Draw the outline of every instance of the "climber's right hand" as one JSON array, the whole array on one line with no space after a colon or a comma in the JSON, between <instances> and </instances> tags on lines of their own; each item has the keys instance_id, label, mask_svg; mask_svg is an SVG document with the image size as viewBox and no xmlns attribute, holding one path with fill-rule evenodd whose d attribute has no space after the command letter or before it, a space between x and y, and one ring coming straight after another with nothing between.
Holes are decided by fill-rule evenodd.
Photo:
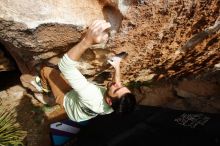
<instances>
[{"instance_id":1,"label":"climber's right hand","mask_svg":"<svg viewBox=\"0 0 220 146\"><path fill-rule=\"evenodd\" d=\"M105 31L112 26L111 25L110 23L105 21L106 20L95 20L89 27L84 38L84 40L88 43L92 45L92 44L96 44L101 43L105 41L107 41L108 37L108 33Z\"/></svg>"}]
</instances>

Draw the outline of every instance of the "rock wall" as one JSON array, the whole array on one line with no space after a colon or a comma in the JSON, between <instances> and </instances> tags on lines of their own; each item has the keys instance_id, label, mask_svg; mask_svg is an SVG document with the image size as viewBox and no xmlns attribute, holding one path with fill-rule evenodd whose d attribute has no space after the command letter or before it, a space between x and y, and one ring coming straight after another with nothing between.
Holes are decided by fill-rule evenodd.
<instances>
[{"instance_id":1,"label":"rock wall","mask_svg":"<svg viewBox=\"0 0 220 146\"><path fill-rule=\"evenodd\" d=\"M22 73L29 73L34 74L36 66L44 62L49 62L56 65L57 58L70 48L74 46L81 38L85 29L93 20L100 19L106 19L111 22L113 26L112 30L118 30L122 19L122 12L126 12L127 4L123 5L121 0L115 1L102 1L94 0L90 1L70 0L59 1L55 0L51 0L47 1L43 0L39 1L33 1L23 0L19 1L11 0L9 1L2 1L0 7L1 14L0 15L0 42L13 57ZM93 51L88 51L87 56L94 56ZM47 61L52 58L53 62Z\"/></svg>"},{"instance_id":2,"label":"rock wall","mask_svg":"<svg viewBox=\"0 0 220 146\"><path fill-rule=\"evenodd\" d=\"M200 0L161 0L149 1L137 1L137 3L131 7L127 13L126 18L122 22L122 26L119 32L109 47L118 52L125 50L129 53L129 55L123 66L124 79L128 82L133 80L140 81L145 81L153 78L157 80L164 79L179 79L183 77L196 76L204 73L213 71L215 65L219 64L220 58L220 35L219 31L220 27L220 0L208 0L204 1Z\"/></svg>"},{"instance_id":3,"label":"rock wall","mask_svg":"<svg viewBox=\"0 0 220 146\"><path fill-rule=\"evenodd\" d=\"M16 61L22 73L29 73L34 74L38 65L42 63L55 64L61 55L70 48L74 46L82 37L86 27L95 19L105 19L111 22L112 26L111 36L107 45L97 45L88 51L81 60L84 64L83 68L83 73L92 76L102 72L103 64L111 53L118 53L125 50L129 55L126 60L122 62L122 71L125 82L136 81L146 81L152 79L171 79L196 75L213 70L214 66L219 63L220 59L219 51L220 47L219 38L220 40L219 32L220 26L219 21L219 12L220 4L219 0L208 0L204 1L198 0L129 0L94 0L90 1L70 0L59 1L55 0L43 1L45 0L37 1L20 0L20 1L11 0L9 1L2 1L0 7L0 41ZM106 49L99 49L104 47Z\"/></svg>"}]
</instances>

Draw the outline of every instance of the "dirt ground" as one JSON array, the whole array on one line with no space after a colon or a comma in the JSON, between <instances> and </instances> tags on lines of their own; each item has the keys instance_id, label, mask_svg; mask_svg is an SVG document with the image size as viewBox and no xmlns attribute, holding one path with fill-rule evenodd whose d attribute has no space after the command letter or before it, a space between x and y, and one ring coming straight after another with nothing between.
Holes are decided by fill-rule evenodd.
<instances>
[{"instance_id":1,"label":"dirt ground","mask_svg":"<svg viewBox=\"0 0 220 146\"><path fill-rule=\"evenodd\" d=\"M1 80L0 85L0 93L1 107L8 109L15 109L17 117L17 121L21 126L23 130L27 131L27 136L25 140L24 139L25 146L47 146L51 145L49 133L49 124L66 118L65 112L64 111L61 107L57 106L52 107L48 107L41 104L35 99L33 98L32 93L28 91L24 88L22 86L19 79L20 78L20 74L18 70L17 71L7 72L1 72L0 75Z\"/></svg>"}]
</instances>

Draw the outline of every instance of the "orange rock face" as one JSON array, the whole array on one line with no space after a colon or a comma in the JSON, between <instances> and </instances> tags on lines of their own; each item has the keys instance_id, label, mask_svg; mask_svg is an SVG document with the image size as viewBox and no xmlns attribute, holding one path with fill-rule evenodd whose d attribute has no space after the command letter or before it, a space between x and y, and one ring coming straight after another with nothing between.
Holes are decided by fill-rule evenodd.
<instances>
[{"instance_id":1,"label":"orange rock face","mask_svg":"<svg viewBox=\"0 0 220 146\"><path fill-rule=\"evenodd\" d=\"M208 1L195 1L187 0L181 1L177 0L167 1L162 0L156 1L151 0L137 1L132 1L114 0L98 1L90 4L84 5L77 1L78 5L68 4L68 0L66 0L61 3L53 3L47 2L48 8L54 7L53 11L59 10L63 12L64 23L61 22L61 17L55 21L49 21L49 17L54 18L60 16L60 12L52 13L48 10L48 17L41 12L47 8L37 11L35 15L25 14L23 19L6 20L0 17L0 41L5 47L15 60L22 73L34 73L37 66L42 63L50 63L55 64L62 54L77 43L82 37L86 27L93 20L89 18L99 19L105 19L111 22L112 26L111 36L108 44L104 46L105 50L96 48L88 51L82 61L93 65L86 68L93 68L88 75L93 76L101 70L102 66L109 54L124 51L130 54L122 64L122 70L124 82L135 81L145 81L153 79L159 80L164 79L173 79L195 75L212 70L216 64L220 61L219 49L220 44L219 37L219 12L220 4L218 0ZM69 11L79 10L79 6L85 14L91 8L91 15L83 15L79 13L73 15L76 19L76 24L70 23ZM41 24L34 28L30 28L36 20L38 12L44 17L40 17ZM34 20L26 24L25 21L27 17ZM82 17L80 23L85 21L84 25L79 25L78 17ZM16 6L14 11L19 11ZM42 6L38 2L36 5ZM11 17L15 17L14 12ZM25 6L24 10L29 6ZM33 7L32 11L36 10Z\"/></svg>"},{"instance_id":2,"label":"orange rock face","mask_svg":"<svg viewBox=\"0 0 220 146\"><path fill-rule=\"evenodd\" d=\"M135 80L139 80L143 81L147 80L148 76L154 74L155 79L164 79L171 78L188 77L192 75L197 75L212 70L215 64L219 63L220 59L220 40L219 42L220 35L218 31L220 27L219 18L219 12L220 4L218 0L208 1L190 1L186 0L182 1L175 0L173 1L146 1L132 6L123 21L120 31L112 42L112 50L117 52L126 51L130 54L123 65L123 69L124 78L128 81Z\"/></svg>"}]
</instances>

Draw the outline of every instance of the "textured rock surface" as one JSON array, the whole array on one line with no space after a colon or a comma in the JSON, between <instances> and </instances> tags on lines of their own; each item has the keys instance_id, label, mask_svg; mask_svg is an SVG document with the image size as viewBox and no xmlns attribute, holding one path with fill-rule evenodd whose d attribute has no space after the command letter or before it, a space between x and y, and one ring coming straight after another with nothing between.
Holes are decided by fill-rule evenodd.
<instances>
[{"instance_id":1,"label":"textured rock surface","mask_svg":"<svg viewBox=\"0 0 220 146\"><path fill-rule=\"evenodd\" d=\"M73 1L66 0L61 2L56 0L35 2L22 0L24 1L4 1L0 8L2 12L0 22L0 41L15 59L20 69L24 73L33 73L34 67L38 64L57 57L78 42L82 36L85 27L95 19L106 19L110 21L113 29L120 31L110 39L106 51L89 50L83 61L88 62L92 65L85 68L99 68L102 64L110 50L113 52L127 51L130 55L123 64L122 70L127 82L134 80L145 81L154 78L159 79L164 78L183 77L187 77L191 75L205 72L212 69L220 61L219 48L219 33L220 25L219 14L220 2L217 0L209 1L193 1L187 0L181 1L177 0L169 1L164 1L160 0L154 1L134 1L129 3L121 0L115 1L111 0L82 2L77 0ZM94 69L87 74L93 75L98 70ZM122 14L125 16L122 21ZM129 5L128 11L126 11Z\"/></svg>"},{"instance_id":2,"label":"textured rock surface","mask_svg":"<svg viewBox=\"0 0 220 146\"><path fill-rule=\"evenodd\" d=\"M112 43L112 49L117 48L116 51L126 50L130 54L123 66L124 77L129 81L132 80L137 80L146 81L149 75L154 75L156 79L166 78L171 78L188 77L192 75L197 75L207 71L211 71L215 64L219 63L220 59L220 40L220 32L219 34L220 24L219 14L220 8L220 0L211 0L203 1L197 0L193 1L189 0L182 0L184 1L177 0L167 1L158 0L156 1L142 1L132 7L127 14L127 19L122 20L122 26L114 41Z\"/></svg>"},{"instance_id":3,"label":"textured rock surface","mask_svg":"<svg viewBox=\"0 0 220 146\"><path fill-rule=\"evenodd\" d=\"M28 0L18 0L20 1L12 0L9 0L5 1L1 1L1 7L0 5L1 12L3 12L0 16L5 19L10 20L17 22L19 22L27 25L27 28L35 28L42 24L49 23L56 23L71 24L80 26L84 26L89 24L92 20L99 18L103 18L101 6L98 1L94 0L89 1L85 2L81 2L80 0L65 0L61 1L57 0L42 0L38 1Z\"/></svg>"},{"instance_id":4,"label":"textured rock surface","mask_svg":"<svg viewBox=\"0 0 220 146\"><path fill-rule=\"evenodd\" d=\"M39 1L31 1L23 0L19 1L12 0L8 1L2 1L0 7L1 14L0 15L0 41L15 60L22 73L30 73L34 74L35 66L40 63L47 61L52 58L57 56L72 47L79 41L83 34L84 30L93 20L100 19L106 19L111 22L114 27L111 28L117 30L121 24L122 16L120 9L125 12L128 6L123 0L113 1L102 1L94 0L90 1L70 0L59 1L55 0L51 0L47 1L43 0ZM94 52L88 50L87 56L93 56Z\"/></svg>"}]
</instances>

